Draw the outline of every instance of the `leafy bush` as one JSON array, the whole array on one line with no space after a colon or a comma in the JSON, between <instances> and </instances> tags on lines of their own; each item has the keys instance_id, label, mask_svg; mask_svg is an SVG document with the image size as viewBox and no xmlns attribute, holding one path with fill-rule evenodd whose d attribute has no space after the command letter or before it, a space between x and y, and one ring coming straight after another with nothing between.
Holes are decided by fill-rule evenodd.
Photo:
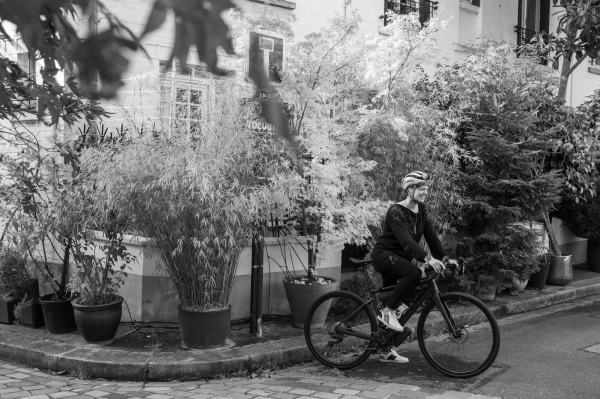
<instances>
[{"instance_id":1,"label":"leafy bush","mask_svg":"<svg viewBox=\"0 0 600 399\"><path fill-rule=\"evenodd\" d=\"M162 260L161 265L171 278L182 308L189 310L213 310L227 307L240 254L247 242L254 222L263 217L277 192L269 178L278 167L272 144L266 136L250 133L245 126L252 110L243 105L236 93L241 94L240 88L223 85L212 118L195 137L191 138L184 132L174 132L169 136L132 138L130 141L84 151L82 155L82 169L86 175L86 189L95 192L94 207L108 219L114 215L120 220L129 220L129 227L149 238Z\"/></svg>"},{"instance_id":2,"label":"leafy bush","mask_svg":"<svg viewBox=\"0 0 600 399\"><path fill-rule=\"evenodd\" d=\"M571 230L576 236L584 238L594 242L600 242L600 197L597 195L589 200L576 202L572 200L567 201L561 205L561 210L560 215L565 219Z\"/></svg>"},{"instance_id":3,"label":"leafy bush","mask_svg":"<svg viewBox=\"0 0 600 399\"><path fill-rule=\"evenodd\" d=\"M536 111L542 104L553 103L556 80L532 60L515 61L512 46L486 41L475 48L466 59L441 68L436 76L436 96L450 100L447 105L463 116L456 139L463 151L472 154L478 161L461 160L459 183L465 190L465 197L469 198L463 208L460 232L463 238L458 242L458 255L465 258L467 268L472 276L481 275L493 276L498 280L508 277L526 277L538 268L535 253L535 234L510 224L524 219L537 217L551 209L559 200L564 180L558 171L544 169L544 156L551 148L552 133L536 131Z\"/></svg>"}]
</instances>

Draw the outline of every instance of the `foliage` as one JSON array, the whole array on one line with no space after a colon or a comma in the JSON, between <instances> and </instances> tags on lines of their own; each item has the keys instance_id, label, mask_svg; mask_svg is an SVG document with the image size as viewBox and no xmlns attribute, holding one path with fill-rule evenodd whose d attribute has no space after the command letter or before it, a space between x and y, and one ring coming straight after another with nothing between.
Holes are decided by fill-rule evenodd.
<instances>
[{"instance_id":1,"label":"foliage","mask_svg":"<svg viewBox=\"0 0 600 399\"><path fill-rule=\"evenodd\" d=\"M397 202L405 196L400 184L404 175L415 170L424 170L434 176L436 183L432 188L427 202L433 222L443 234L450 233L460 218L459 210L463 201L460 187L456 183L456 169L460 148L456 145L454 129L458 122L457 115L446 107L442 107L430 98L431 84L420 65L429 62L437 51L436 39L438 32L445 28L447 21L431 20L422 28L417 14L400 15L390 14L382 35L370 35L367 40L367 51L365 66L367 82L373 98L362 116L358 145L358 154L368 160L376 160L377 166L365 173L369 182L369 188L374 196L388 202ZM371 229L374 241L380 233L379 224L372 224Z\"/></svg>"},{"instance_id":2,"label":"foliage","mask_svg":"<svg viewBox=\"0 0 600 399\"><path fill-rule=\"evenodd\" d=\"M531 274L539 270L538 260L536 254L535 232L520 226L503 226L492 230L484 231L477 235L465 236L458 247L459 255L465 258L465 268L468 272L470 277L475 278L480 275L487 276L493 276L496 281L501 281L505 279L517 278L521 280L528 279Z\"/></svg>"},{"instance_id":3,"label":"foliage","mask_svg":"<svg viewBox=\"0 0 600 399\"><path fill-rule=\"evenodd\" d=\"M374 201L364 193L364 171L371 169L376 163L365 161L355 153L356 140L355 117L354 112L358 104L364 101L366 91L361 82L361 42L356 38L359 16L355 14L346 20L335 18L319 32L308 35L304 41L292 44L286 70L279 92L283 100L292 106L296 113L292 128L299 143L299 153L289 156L290 171L278 176L278 183L286 192L289 206L286 210L293 227L308 237L308 251L309 255L307 271L310 278L316 279L315 269L333 248L342 248L345 243L360 242L369 236L368 225L379 214L384 212L379 201Z\"/></svg>"},{"instance_id":4,"label":"foliage","mask_svg":"<svg viewBox=\"0 0 600 399\"><path fill-rule=\"evenodd\" d=\"M118 298L118 290L124 283L123 277L127 277L126 269L130 268L130 264L135 261L135 258L122 243L123 235L115 232L109 232L103 237L97 238L95 231L85 231L76 236L77 243L73 257L77 266L77 272L70 277L69 287L72 292L76 292L79 296L74 300L80 305L100 305L112 303Z\"/></svg>"},{"instance_id":5,"label":"foliage","mask_svg":"<svg viewBox=\"0 0 600 399\"><path fill-rule=\"evenodd\" d=\"M596 0L553 0L553 6L563 8L558 14L557 36L551 36L549 48L554 55L555 62L562 58L563 63L561 71L561 78L558 96L563 101L566 97L568 78L581 62L587 57L594 59L598 57L600 49L600 1ZM571 65L573 56L575 56L575 63Z\"/></svg>"},{"instance_id":6,"label":"foliage","mask_svg":"<svg viewBox=\"0 0 600 399\"><path fill-rule=\"evenodd\" d=\"M21 301L27 297L31 298L33 295L33 289L31 285L31 277L27 265L27 260L16 250L12 248L8 248L3 250L0 254L0 289L1 299L8 302L17 301Z\"/></svg>"},{"instance_id":7,"label":"foliage","mask_svg":"<svg viewBox=\"0 0 600 399\"><path fill-rule=\"evenodd\" d=\"M534 234L510 225L522 218L534 218L554 207L560 200L560 192L563 182L559 172L544 170L544 158L550 147L550 134L536 131L536 113L539 107L553 100L552 81L544 74L539 72L534 61L512 62L512 47L485 41L469 57L450 66L442 66L435 78L445 98L451 99L450 105L465 117L458 130L457 142L465 152L473 154L479 162L461 162L459 181L469 199L465 204L459 233L464 237L459 242L459 256L464 257L473 274L491 275L498 279L515 275L528 275L536 268Z\"/></svg>"},{"instance_id":8,"label":"foliage","mask_svg":"<svg viewBox=\"0 0 600 399\"><path fill-rule=\"evenodd\" d=\"M364 299L370 299L370 294L366 279L363 272L356 272L354 273L348 273L348 277L341 280L339 288L341 290L349 291L359 296Z\"/></svg>"},{"instance_id":9,"label":"foliage","mask_svg":"<svg viewBox=\"0 0 600 399\"><path fill-rule=\"evenodd\" d=\"M240 253L248 241L253 222L262 218L276 198L278 190L270 180L273 173L280 169L279 158L272 153L277 149L268 137L247 131L245 125L251 110L239 101L240 90L234 84L218 100L217 111L198 137L193 139L186 135L132 138L128 141L82 151L82 170L86 177L86 189L95 192L93 207L107 221L114 217L150 239L160 256L162 265L173 281L181 306L191 310L208 310L227 306Z\"/></svg>"},{"instance_id":10,"label":"foliage","mask_svg":"<svg viewBox=\"0 0 600 399\"><path fill-rule=\"evenodd\" d=\"M17 251L28 255L37 269L60 299L66 294L66 289L71 243L67 229L70 222L51 216L65 199L66 193L58 197L58 201L52 201L56 192L62 184L58 182L57 176L62 174L60 166L54 162L53 153L44 153L42 148L32 141L21 153L6 156L1 163L5 172L2 181L2 212L8 219L2 234L2 245L6 242L14 245ZM57 275L52 266L52 253L61 258L62 263Z\"/></svg>"},{"instance_id":11,"label":"foliage","mask_svg":"<svg viewBox=\"0 0 600 399\"><path fill-rule=\"evenodd\" d=\"M576 202L572 200L568 200L561 204L560 214L566 221L573 234L579 237L585 238L596 243L600 242L600 223L597 222L600 220L600 198L596 196L589 200Z\"/></svg>"}]
</instances>

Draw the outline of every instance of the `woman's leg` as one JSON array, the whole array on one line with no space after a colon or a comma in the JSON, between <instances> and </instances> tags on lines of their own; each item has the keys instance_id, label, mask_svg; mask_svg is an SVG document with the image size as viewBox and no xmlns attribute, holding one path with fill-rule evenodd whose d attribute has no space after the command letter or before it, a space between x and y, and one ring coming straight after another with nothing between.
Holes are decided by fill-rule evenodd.
<instances>
[{"instance_id":1,"label":"woman's leg","mask_svg":"<svg viewBox=\"0 0 600 399\"><path fill-rule=\"evenodd\" d=\"M421 278L422 273L420 268L416 266L411 262L392 253L389 252L384 254L380 253L379 256L373 257L375 270L382 274L384 286L396 286L392 293L386 302L386 306L392 310L396 310L400 305L408 293L410 293L418 284Z\"/></svg>"}]
</instances>

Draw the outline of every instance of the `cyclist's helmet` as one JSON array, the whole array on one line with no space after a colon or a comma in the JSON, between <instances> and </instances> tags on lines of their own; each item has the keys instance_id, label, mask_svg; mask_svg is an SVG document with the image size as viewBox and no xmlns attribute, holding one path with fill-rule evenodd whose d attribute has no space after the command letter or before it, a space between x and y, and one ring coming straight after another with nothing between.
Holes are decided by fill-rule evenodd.
<instances>
[{"instance_id":1,"label":"cyclist's helmet","mask_svg":"<svg viewBox=\"0 0 600 399\"><path fill-rule=\"evenodd\" d=\"M427 173L419 171L415 171L408 174L404 177L401 183L404 191L411 187L429 186L433 184L433 180L429 180L429 177Z\"/></svg>"}]
</instances>

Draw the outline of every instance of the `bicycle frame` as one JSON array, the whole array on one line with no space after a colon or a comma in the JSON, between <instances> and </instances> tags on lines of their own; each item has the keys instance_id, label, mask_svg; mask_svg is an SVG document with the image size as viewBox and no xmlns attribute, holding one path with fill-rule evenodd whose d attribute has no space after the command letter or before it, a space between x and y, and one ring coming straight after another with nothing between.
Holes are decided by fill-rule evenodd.
<instances>
[{"instance_id":1,"label":"bicycle frame","mask_svg":"<svg viewBox=\"0 0 600 399\"><path fill-rule=\"evenodd\" d=\"M421 280L420 285L427 284L428 287L422 291L414 302L402 315L400 319L400 324L404 325L430 295L439 311L445 321L448 328L456 338L456 325L447 307L440 299L440 295L435 280L437 273L431 277ZM335 328L336 333L348 335L367 340L371 340L374 333L368 334L360 333L348 328L343 328L344 324L351 320L366 306L371 304L375 313L377 313L377 308L375 302L380 294L394 290L395 286L385 287L378 289L372 289L369 275L368 266L364 266L364 272L367 278L367 282L371 298L365 302L338 324ZM384 337L383 342L387 342L391 338L400 333L392 330Z\"/></svg>"}]
</instances>

